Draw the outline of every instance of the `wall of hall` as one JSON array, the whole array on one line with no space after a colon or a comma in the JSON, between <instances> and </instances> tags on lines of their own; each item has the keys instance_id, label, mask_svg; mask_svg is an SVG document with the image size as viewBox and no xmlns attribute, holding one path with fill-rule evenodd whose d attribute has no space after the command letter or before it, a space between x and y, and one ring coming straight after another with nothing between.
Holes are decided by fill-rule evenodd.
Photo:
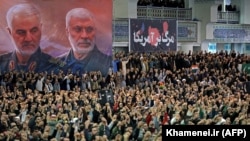
<instances>
[{"instance_id":1,"label":"wall of hall","mask_svg":"<svg viewBox=\"0 0 250 141\"><path fill-rule=\"evenodd\" d=\"M217 20L217 8L216 8L219 4L223 4L223 0L185 0L185 7L188 8L192 8L192 14L193 20L198 20L199 25L197 29L198 37L197 42L178 42L178 46L177 48L185 52L188 52L189 50L193 51L194 47L197 48L200 46L200 50L208 51L208 47L209 41L214 36L208 36L208 34L213 34L213 30L210 30L206 27L210 24L215 24ZM113 18L136 18L137 16L137 0L114 0L113 7L113 14L114 14ZM231 0L231 3L233 6L236 5L236 10L240 10L240 24L249 24L250 22L250 18L248 18L249 12L250 14L250 9L248 8L250 5L250 1L248 0ZM234 49L233 47L232 49L240 51L241 53L245 52L249 52L249 51L245 49L245 47L244 43L243 43L239 45L237 44ZM218 46L218 50L222 50L223 46L222 42L218 42L222 46ZM228 42L232 44L234 43L232 42ZM117 45L119 44L114 44Z\"/></svg>"}]
</instances>

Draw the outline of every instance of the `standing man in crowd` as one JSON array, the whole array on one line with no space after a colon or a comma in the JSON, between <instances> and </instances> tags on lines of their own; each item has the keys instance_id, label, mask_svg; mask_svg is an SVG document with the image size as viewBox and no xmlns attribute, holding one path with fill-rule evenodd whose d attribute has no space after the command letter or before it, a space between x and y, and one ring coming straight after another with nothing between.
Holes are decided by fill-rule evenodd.
<instances>
[{"instance_id":1,"label":"standing man in crowd","mask_svg":"<svg viewBox=\"0 0 250 141\"><path fill-rule=\"evenodd\" d=\"M15 5L8 10L6 17L8 27L7 29L11 37L15 47L15 51L0 56L0 65L2 71L11 71L15 70L20 71L30 71L41 72L48 71L52 70L55 64L49 62L52 58L51 56L42 52L40 46L40 42L42 33L41 30L42 26L40 14L38 10L35 6L30 4L25 3L21 4Z\"/></svg>"},{"instance_id":2,"label":"standing man in crowd","mask_svg":"<svg viewBox=\"0 0 250 141\"><path fill-rule=\"evenodd\" d=\"M73 73L79 72L80 74L91 71L101 71L102 75L107 75L109 67L111 66L112 58L112 57L105 54L98 50L98 49L96 45L96 28L94 18L92 14L87 9L81 8L74 8L67 13L66 18L66 33L71 46L71 50L69 52L63 59L65 61L66 67L64 70L71 69Z\"/></svg>"}]
</instances>

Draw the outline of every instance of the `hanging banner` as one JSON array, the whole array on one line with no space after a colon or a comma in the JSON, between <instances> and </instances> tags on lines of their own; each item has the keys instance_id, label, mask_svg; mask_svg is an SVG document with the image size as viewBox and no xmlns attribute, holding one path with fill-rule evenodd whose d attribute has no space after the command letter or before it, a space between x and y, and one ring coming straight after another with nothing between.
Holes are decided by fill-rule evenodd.
<instances>
[{"instance_id":1,"label":"hanging banner","mask_svg":"<svg viewBox=\"0 0 250 141\"><path fill-rule=\"evenodd\" d=\"M0 72L19 71L32 71L37 72L52 71L57 72L62 71L66 72L79 73L79 74L92 71L100 71L104 74L108 74L108 70L111 65L112 57L112 0L76 0L72 1L52 0L1 0L0 9L1 9L0 16Z\"/></svg>"},{"instance_id":2,"label":"hanging banner","mask_svg":"<svg viewBox=\"0 0 250 141\"><path fill-rule=\"evenodd\" d=\"M155 20L135 19L130 19L130 51L135 52L157 52L176 51L177 49L177 21L175 20L166 20L168 19L160 20Z\"/></svg>"}]
</instances>

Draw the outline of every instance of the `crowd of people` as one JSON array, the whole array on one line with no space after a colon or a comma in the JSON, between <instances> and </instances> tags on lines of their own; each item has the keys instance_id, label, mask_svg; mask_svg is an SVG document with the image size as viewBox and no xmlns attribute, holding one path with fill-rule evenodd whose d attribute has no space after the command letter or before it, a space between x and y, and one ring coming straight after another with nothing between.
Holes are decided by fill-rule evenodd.
<instances>
[{"instance_id":1,"label":"crowd of people","mask_svg":"<svg viewBox=\"0 0 250 141\"><path fill-rule=\"evenodd\" d=\"M230 5L225 5L225 11L237 11L236 5L228 4ZM218 7L218 11L222 11L222 5L221 3Z\"/></svg>"},{"instance_id":2,"label":"crowd of people","mask_svg":"<svg viewBox=\"0 0 250 141\"><path fill-rule=\"evenodd\" d=\"M149 6L164 7L169 7L178 8L176 7L181 8L185 8L185 1L183 0L138 0L138 1L137 5L140 6Z\"/></svg>"},{"instance_id":3,"label":"crowd of people","mask_svg":"<svg viewBox=\"0 0 250 141\"><path fill-rule=\"evenodd\" d=\"M67 73L60 71L57 73L51 72L15 71L1 72L0 79L0 140L5 141L87 141L134 141L162 141L161 132L162 125L250 125L250 110L249 106L250 98L250 78L246 72L242 72L239 66L250 61L247 55L231 52L222 51L214 54L206 52L194 53L172 52L162 53L128 53L120 52L114 54L113 63L112 67L110 67L108 75L104 76L100 71L92 71L81 74L79 73L74 73L69 69ZM100 90L107 90L112 93L113 100L108 100L103 103L100 98ZM195 69L191 66L198 66Z\"/></svg>"}]
</instances>

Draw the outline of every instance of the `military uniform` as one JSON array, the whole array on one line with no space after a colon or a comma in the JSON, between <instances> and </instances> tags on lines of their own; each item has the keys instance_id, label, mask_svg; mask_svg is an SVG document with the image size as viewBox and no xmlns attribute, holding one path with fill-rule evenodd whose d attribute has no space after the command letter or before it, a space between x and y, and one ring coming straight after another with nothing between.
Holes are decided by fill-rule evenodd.
<instances>
[{"instance_id":1,"label":"military uniform","mask_svg":"<svg viewBox=\"0 0 250 141\"><path fill-rule=\"evenodd\" d=\"M41 72L45 72L45 71L49 72L52 70L58 69L58 64L57 64L52 61L54 59L50 55L43 53L40 48L35 52L35 53L31 55L30 59L28 61L27 65L20 65L17 63L17 59L16 52L14 51L10 53L5 54L1 56L0 57L0 69L2 72L9 71L18 70L16 71L21 71L21 70L26 72L28 71Z\"/></svg>"},{"instance_id":2,"label":"military uniform","mask_svg":"<svg viewBox=\"0 0 250 141\"><path fill-rule=\"evenodd\" d=\"M107 75L110 65L111 67L112 57L102 53L103 52L100 52L96 46L95 46L93 50L89 53L87 57L82 60L77 60L74 56L72 49L70 51L66 56L61 59L64 60L65 64L64 68L62 69L66 72L69 68L74 73L78 72L81 74L92 71L102 71L100 72L104 75Z\"/></svg>"}]
</instances>

